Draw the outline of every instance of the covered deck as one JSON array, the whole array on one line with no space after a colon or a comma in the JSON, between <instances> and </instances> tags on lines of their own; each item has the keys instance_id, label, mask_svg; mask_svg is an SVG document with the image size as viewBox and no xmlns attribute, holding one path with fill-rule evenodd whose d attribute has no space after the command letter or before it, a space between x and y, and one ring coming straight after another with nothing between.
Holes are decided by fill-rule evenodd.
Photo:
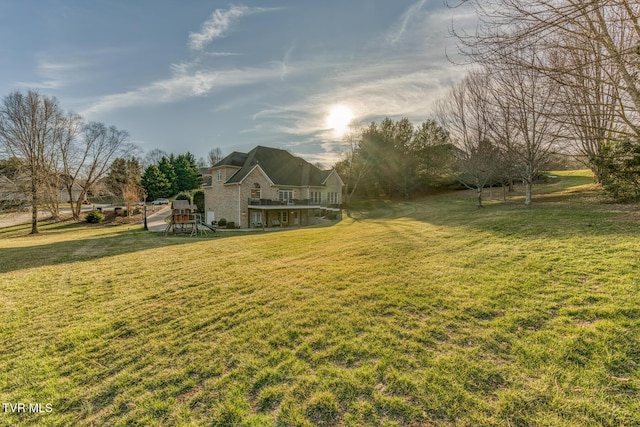
<instances>
[{"instance_id":1,"label":"covered deck","mask_svg":"<svg viewBox=\"0 0 640 427\"><path fill-rule=\"evenodd\" d=\"M327 212L340 212L340 205L332 205L312 203L310 200L297 200L283 201L267 199L248 199L249 228L281 227L314 225L321 223L320 218Z\"/></svg>"}]
</instances>

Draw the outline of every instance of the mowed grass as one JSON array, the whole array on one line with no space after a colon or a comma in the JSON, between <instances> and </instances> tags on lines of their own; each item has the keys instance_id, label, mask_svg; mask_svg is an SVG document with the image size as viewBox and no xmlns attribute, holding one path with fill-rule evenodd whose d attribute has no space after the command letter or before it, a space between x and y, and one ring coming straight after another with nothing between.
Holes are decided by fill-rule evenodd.
<instances>
[{"instance_id":1,"label":"mowed grass","mask_svg":"<svg viewBox=\"0 0 640 427\"><path fill-rule=\"evenodd\" d=\"M280 232L200 238L164 237L129 226L45 225L40 236L27 236L27 226L0 230L0 401L51 404L54 411L39 414L0 412L0 425L338 426L640 426L640 224L637 207L606 204L588 173L565 173L555 182L537 187L532 209L523 208L521 195L510 195L507 201L487 200L485 209L475 209L474 195L467 192L438 195L411 202L372 202L355 207L337 225Z\"/></svg>"}]
</instances>

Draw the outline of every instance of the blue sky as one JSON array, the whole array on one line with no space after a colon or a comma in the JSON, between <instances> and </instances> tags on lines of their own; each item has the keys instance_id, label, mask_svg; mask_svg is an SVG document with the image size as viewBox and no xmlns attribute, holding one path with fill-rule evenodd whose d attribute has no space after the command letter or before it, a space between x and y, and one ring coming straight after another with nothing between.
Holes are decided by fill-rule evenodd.
<instances>
[{"instance_id":1,"label":"blue sky","mask_svg":"<svg viewBox=\"0 0 640 427\"><path fill-rule=\"evenodd\" d=\"M331 166L345 148L339 133L327 119L338 106L352 114L353 127L386 117L407 117L418 124L431 116L434 101L465 73L462 67L449 63L446 54L455 54L455 41L448 37L448 28L473 26L473 15L464 8L450 10L439 0L273 0L234 2L188 0L5 0L0 2L0 95L33 89L58 98L62 107L80 113L86 118L128 130L134 143L147 152L155 148L174 153L192 152L196 157L204 157L211 148L220 147L225 155L234 151L247 151L257 145L284 148L309 160Z\"/></svg>"}]
</instances>

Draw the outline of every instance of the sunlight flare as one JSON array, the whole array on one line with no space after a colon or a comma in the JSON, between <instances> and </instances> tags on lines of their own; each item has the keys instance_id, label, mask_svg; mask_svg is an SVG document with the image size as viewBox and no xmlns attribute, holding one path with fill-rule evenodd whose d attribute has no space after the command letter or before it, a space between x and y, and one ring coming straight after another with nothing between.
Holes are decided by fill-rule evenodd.
<instances>
[{"instance_id":1,"label":"sunlight flare","mask_svg":"<svg viewBox=\"0 0 640 427\"><path fill-rule=\"evenodd\" d=\"M347 131L354 117L352 110L348 107L343 105L337 105L332 107L326 121L327 127L333 130L334 134L338 137L342 137Z\"/></svg>"}]
</instances>

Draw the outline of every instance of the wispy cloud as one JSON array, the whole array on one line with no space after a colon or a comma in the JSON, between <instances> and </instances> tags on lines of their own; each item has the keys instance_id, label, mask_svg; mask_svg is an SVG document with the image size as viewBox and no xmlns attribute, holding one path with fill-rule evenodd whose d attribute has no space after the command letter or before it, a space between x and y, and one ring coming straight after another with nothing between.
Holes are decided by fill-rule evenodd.
<instances>
[{"instance_id":1,"label":"wispy cloud","mask_svg":"<svg viewBox=\"0 0 640 427\"><path fill-rule=\"evenodd\" d=\"M463 75L464 70L448 62L442 52L440 61L431 60L428 65L422 55L405 55L388 59L385 63L378 62L374 59L360 60L355 64L346 62L342 63L324 64L324 68L319 71L327 75L307 90L307 95L302 100L289 104L271 105L254 114L253 119L264 124L272 133L288 134L301 139L311 138L316 141L329 143L337 140L334 132L328 128L327 118L333 105L344 105L351 109L354 115L353 126L364 125L387 116L395 118L406 117L415 122L425 121L431 114L435 100L444 94L451 84ZM298 70L310 69L309 65L297 63L292 65Z\"/></svg>"},{"instance_id":2,"label":"wispy cloud","mask_svg":"<svg viewBox=\"0 0 640 427\"><path fill-rule=\"evenodd\" d=\"M233 25L238 22L240 18L246 15L271 11L279 9L277 8L270 8L237 6L233 5L228 9L216 9L212 14L209 19L202 24L200 32L190 33L189 38L189 46L192 50L199 51L203 50L206 46L214 40L225 37L228 32Z\"/></svg>"},{"instance_id":3,"label":"wispy cloud","mask_svg":"<svg viewBox=\"0 0 640 427\"><path fill-rule=\"evenodd\" d=\"M122 48L108 47L107 48L87 50L60 50L35 53L34 58L36 64L35 73L38 80L34 81L20 81L15 83L20 87L32 89L41 89L54 91L89 81L95 77L96 72L102 68L104 63L109 61L115 57L132 51L131 47Z\"/></svg>"},{"instance_id":4,"label":"wispy cloud","mask_svg":"<svg viewBox=\"0 0 640 427\"><path fill-rule=\"evenodd\" d=\"M264 67L260 68L230 69L221 71L211 70L200 70L176 73L170 78L153 82L145 86L123 93L104 96L83 112L86 116L120 108L151 105L178 101L186 98L205 95L213 90L258 83L273 79L279 79L281 71L278 67Z\"/></svg>"},{"instance_id":5,"label":"wispy cloud","mask_svg":"<svg viewBox=\"0 0 640 427\"><path fill-rule=\"evenodd\" d=\"M290 62L290 57L294 49L294 45L292 44L289 49L285 52L284 56L281 62L281 79L285 79L284 78L288 73L290 71L288 66L289 60Z\"/></svg>"},{"instance_id":6,"label":"wispy cloud","mask_svg":"<svg viewBox=\"0 0 640 427\"><path fill-rule=\"evenodd\" d=\"M235 52L205 52L204 55L207 56L218 57L235 56L239 56L242 54Z\"/></svg>"},{"instance_id":7,"label":"wispy cloud","mask_svg":"<svg viewBox=\"0 0 640 427\"><path fill-rule=\"evenodd\" d=\"M419 0L419 1L406 10L399 20L392 28L388 35L388 40L391 44L395 44L399 42L402 38L411 22L419 19L421 15L420 13L422 9L426 2L426 0Z\"/></svg>"},{"instance_id":8,"label":"wispy cloud","mask_svg":"<svg viewBox=\"0 0 640 427\"><path fill-rule=\"evenodd\" d=\"M415 123L423 122L432 116L435 101L444 95L450 86L464 75L465 69L450 63L445 54L445 46L455 50L452 39L448 38L447 25L454 15L465 23L470 22L464 11L438 10L427 11L426 0L415 3L386 30L381 32L381 41L377 51L366 52L364 56L333 61L325 61L318 72L322 77L306 90L307 94L303 99L289 104L271 105L253 115L257 128L263 133L287 135L301 144L318 143L322 151L316 158L326 164L337 161L345 146L328 127L327 120L332 105L346 105L354 112L353 127L365 126L372 121L378 121L387 116L397 119L405 116ZM311 61L318 67L320 61L315 57L307 61L289 62L298 70L312 69ZM439 29L425 34L424 28Z\"/></svg>"},{"instance_id":9,"label":"wispy cloud","mask_svg":"<svg viewBox=\"0 0 640 427\"><path fill-rule=\"evenodd\" d=\"M218 9L214 11L209 19L202 24L201 31L196 33L190 33L189 38L189 47L194 50L202 50L209 43L215 39L222 38L232 25L239 20L239 18L246 14L249 8L244 6L233 6L227 10Z\"/></svg>"},{"instance_id":10,"label":"wispy cloud","mask_svg":"<svg viewBox=\"0 0 640 427\"><path fill-rule=\"evenodd\" d=\"M434 7L426 0L417 0L389 26L378 30L371 43L358 52L348 52L318 43L323 49L310 49L304 38L288 43L280 40L280 57L270 61L262 56L261 62L256 62L254 55L225 59L243 54L225 46L218 51L206 52L221 38L228 37L246 16L277 9L236 6L215 10L202 25L199 32L189 34L188 59L170 64L167 76L124 92L103 96L83 112L89 116L116 109L164 104L218 93L226 88L244 86L248 89L233 93L229 90L230 97L217 97L214 112L221 113L237 108L239 114L252 115L253 122L241 124L240 140L279 145L286 144L294 151L304 151L307 146L315 153L304 154L305 158L314 159L329 165L337 160L345 145L326 124L332 105L347 105L354 113L353 126L362 126L387 116L394 118L407 117L416 124L430 117L435 100L445 93L449 86L464 74L464 70L450 63L445 54L445 45L455 50L453 40L447 38L447 30L453 15L463 12ZM233 115L241 123L242 116ZM237 64L252 64L241 67Z\"/></svg>"},{"instance_id":11,"label":"wispy cloud","mask_svg":"<svg viewBox=\"0 0 640 427\"><path fill-rule=\"evenodd\" d=\"M36 64L35 72L39 80L30 82L22 81L17 83L19 86L32 89L58 90L67 86L87 79L91 70L95 68L98 59L88 52L56 52L56 54L36 54L35 60ZM108 54L108 51L104 51L103 54Z\"/></svg>"},{"instance_id":12,"label":"wispy cloud","mask_svg":"<svg viewBox=\"0 0 640 427\"><path fill-rule=\"evenodd\" d=\"M189 47L198 53L191 61L170 64L171 76L165 79L158 80L123 93L108 95L101 97L85 110L84 114L90 115L117 109L174 102L191 97L203 96L216 89L259 83L271 79L283 78L283 62L272 62L262 66L239 68L214 69L206 66L206 57L224 57L242 55L235 52L207 52L202 50L213 40L224 37L233 25L243 16L251 14L273 11L279 9L239 6L231 6L228 10L216 9L207 21L202 24L201 32L189 34Z\"/></svg>"}]
</instances>

